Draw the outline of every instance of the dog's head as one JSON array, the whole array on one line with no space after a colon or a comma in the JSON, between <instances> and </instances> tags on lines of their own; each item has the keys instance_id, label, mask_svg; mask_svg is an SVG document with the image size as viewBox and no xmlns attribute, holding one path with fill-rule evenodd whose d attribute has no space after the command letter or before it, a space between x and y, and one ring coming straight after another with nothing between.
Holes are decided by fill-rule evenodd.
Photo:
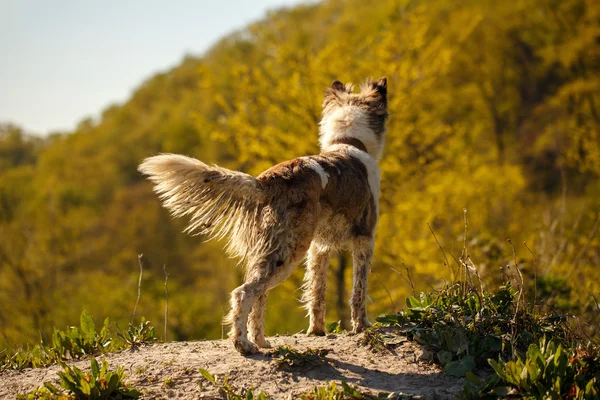
<instances>
[{"instance_id":1,"label":"dog's head","mask_svg":"<svg viewBox=\"0 0 600 400\"><path fill-rule=\"evenodd\" d=\"M359 93L354 93L354 88L352 84L344 84L336 80L327 91L323 104L323 118L320 125L320 140L323 150L341 139L350 138L360 140L373 157L379 158L382 152L385 132L385 122L388 116L387 107L387 79L383 77L375 82L367 81L361 85Z\"/></svg>"}]
</instances>

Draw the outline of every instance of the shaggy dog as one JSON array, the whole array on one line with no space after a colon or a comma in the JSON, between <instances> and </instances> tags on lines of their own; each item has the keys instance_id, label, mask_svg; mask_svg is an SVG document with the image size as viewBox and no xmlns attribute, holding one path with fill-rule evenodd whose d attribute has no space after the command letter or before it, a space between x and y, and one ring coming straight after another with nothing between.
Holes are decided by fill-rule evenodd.
<instances>
[{"instance_id":1,"label":"shaggy dog","mask_svg":"<svg viewBox=\"0 0 600 400\"><path fill-rule=\"evenodd\" d=\"M264 322L268 291L284 281L307 255L308 259L303 298L310 320L308 335L325 335L325 299L327 272L331 251L351 247L353 259L353 288L350 302L353 331L358 334L370 325L366 310L367 280L373 253L374 235L377 222L380 179L378 164L383 148L387 110L387 78L361 85L359 93L354 93L352 85L334 81L324 97L322 120L320 124L321 154L296 158L274 166L256 177L216 166L209 166L198 160L180 155L164 154L145 159L138 169L155 184L154 190L174 217L188 216L191 221L185 232L204 234L219 238L228 237L227 252L246 260L245 283L231 293L231 310L227 320L232 326L230 335L237 350L246 355L270 346L264 336Z\"/></svg>"}]
</instances>

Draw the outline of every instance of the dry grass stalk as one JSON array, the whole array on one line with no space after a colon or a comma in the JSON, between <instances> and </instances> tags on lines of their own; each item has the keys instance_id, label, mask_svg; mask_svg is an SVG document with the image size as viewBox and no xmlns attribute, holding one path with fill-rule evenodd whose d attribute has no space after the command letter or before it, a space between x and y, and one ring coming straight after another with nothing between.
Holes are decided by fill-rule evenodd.
<instances>
[{"instance_id":1,"label":"dry grass stalk","mask_svg":"<svg viewBox=\"0 0 600 400\"><path fill-rule=\"evenodd\" d=\"M167 334L168 314L168 305L169 307L168 298L168 274L166 268L166 264L163 265L163 269L165 276L165 291L166 303L165 308L164 329L164 341L167 342Z\"/></svg>"},{"instance_id":2,"label":"dry grass stalk","mask_svg":"<svg viewBox=\"0 0 600 400\"><path fill-rule=\"evenodd\" d=\"M138 283L138 292L136 301L133 312L132 318L130 324L133 325L139 302L141 295L141 287L143 272L143 260L142 262L143 253L138 255L138 261L140 269L140 271Z\"/></svg>"}]
</instances>

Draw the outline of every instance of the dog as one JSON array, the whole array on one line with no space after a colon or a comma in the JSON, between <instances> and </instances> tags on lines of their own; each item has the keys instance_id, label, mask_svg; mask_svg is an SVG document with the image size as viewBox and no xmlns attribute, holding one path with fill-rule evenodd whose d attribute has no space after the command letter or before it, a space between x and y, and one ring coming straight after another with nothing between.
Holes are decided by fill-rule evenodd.
<instances>
[{"instance_id":1,"label":"dog","mask_svg":"<svg viewBox=\"0 0 600 400\"><path fill-rule=\"evenodd\" d=\"M307 258L302 300L308 310L309 322L308 335L325 335L325 300L327 273L331 251L351 248L353 260L353 288L350 302L353 333L358 333L370 326L366 309L367 283L374 246L374 236L378 218L380 179L378 161L382 154L387 121L387 81L385 77L375 81L366 81L355 94L353 84L344 84L336 80L327 90L323 103L323 114L319 129L321 153L315 155L300 157L273 166L256 177L216 166L209 166L196 159L174 154L162 154L145 159L137 169L151 181L164 206L175 217L190 217L190 223L183 232L208 235L212 238L228 238L226 249L230 255L240 257L246 264L245 282L231 293L231 310L226 320L232 326L229 334L237 350L243 354L251 354L270 346L264 335L264 323L268 291L284 281L301 261Z\"/></svg>"}]
</instances>

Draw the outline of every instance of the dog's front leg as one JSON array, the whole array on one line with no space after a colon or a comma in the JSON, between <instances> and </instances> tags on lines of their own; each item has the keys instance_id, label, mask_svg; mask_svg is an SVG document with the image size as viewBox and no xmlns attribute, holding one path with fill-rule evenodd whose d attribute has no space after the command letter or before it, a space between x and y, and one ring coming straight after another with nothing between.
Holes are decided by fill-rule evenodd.
<instances>
[{"instance_id":1,"label":"dog's front leg","mask_svg":"<svg viewBox=\"0 0 600 400\"><path fill-rule=\"evenodd\" d=\"M327 279L327 273L330 257L330 250L319 246L312 242L308 252L307 269L305 276L304 292L301 300L306 304L310 320L307 335L314 335L321 336L326 334L325 323L325 299Z\"/></svg>"},{"instance_id":2,"label":"dog's front leg","mask_svg":"<svg viewBox=\"0 0 600 400\"><path fill-rule=\"evenodd\" d=\"M368 276L370 268L374 245L374 241L372 237L360 236L353 239L353 248L352 252L353 258L353 289L350 303L351 307L351 315L353 330L354 333L359 333L363 331L371 325L367 317L366 303L368 280Z\"/></svg>"}]
</instances>

